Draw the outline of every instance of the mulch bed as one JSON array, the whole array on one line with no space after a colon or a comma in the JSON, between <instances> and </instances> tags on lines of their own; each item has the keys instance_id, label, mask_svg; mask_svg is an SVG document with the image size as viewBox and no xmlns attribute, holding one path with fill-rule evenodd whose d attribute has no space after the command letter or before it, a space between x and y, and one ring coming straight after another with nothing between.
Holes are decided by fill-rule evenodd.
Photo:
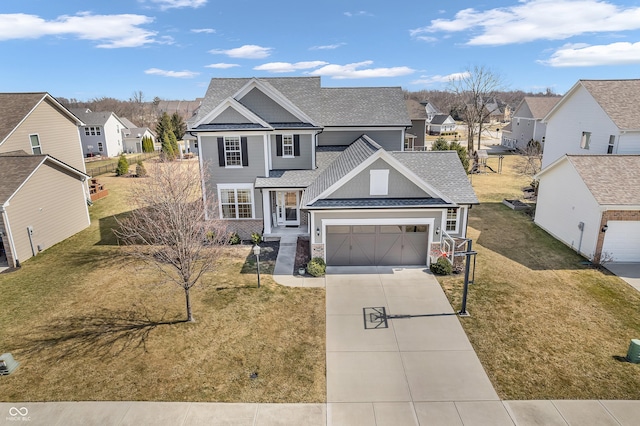
<instances>
[{"instance_id":1,"label":"mulch bed","mask_svg":"<svg viewBox=\"0 0 640 426\"><path fill-rule=\"evenodd\" d=\"M294 270L294 275L300 275L298 272L299 268L305 268L310 259L310 240L306 237L298 237L297 242L296 254Z\"/></svg>"}]
</instances>

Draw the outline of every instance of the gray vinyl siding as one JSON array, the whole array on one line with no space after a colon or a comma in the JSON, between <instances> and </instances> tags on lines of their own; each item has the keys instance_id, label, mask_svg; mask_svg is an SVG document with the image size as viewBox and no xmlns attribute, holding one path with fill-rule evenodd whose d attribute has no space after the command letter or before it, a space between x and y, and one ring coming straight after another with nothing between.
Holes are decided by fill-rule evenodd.
<instances>
[{"instance_id":1,"label":"gray vinyl siding","mask_svg":"<svg viewBox=\"0 0 640 426\"><path fill-rule=\"evenodd\" d=\"M249 163L248 167L234 168L227 168L219 166L218 155L217 136L207 136L201 137L200 147L200 151L203 157L203 161L207 168L209 177L207 184L207 191L217 197L217 184L220 183L230 184L235 183L254 183L257 176L265 176L264 146L263 135L253 136L247 136ZM255 218L262 218L262 196L259 190L254 190L254 201L255 209L254 214Z\"/></svg>"},{"instance_id":2,"label":"gray vinyl siding","mask_svg":"<svg viewBox=\"0 0 640 426\"><path fill-rule=\"evenodd\" d=\"M333 193L325 198L332 199L372 198L407 198L430 197L429 195L382 159L378 159L370 166L358 174ZM388 195L384 196L369 194L370 186L370 170L379 170L382 169L389 169Z\"/></svg>"},{"instance_id":3,"label":"gray vinyl siding","mask_svg":"<svg viewBox=\"0 0 640 426\"><path fill-rule=\"evenodd\" d=\"M22 150L30 154L32 153L29 135L38 134L43 154L47 154L83 172L86 172L78 129L75 122L68 118L64 113L45 100L20 124L16 130L0 147L0 152L6 152L18 150Z\"/></svg>"},{"instance_id":4,"label":"gray vinyl siding","mask_svg":"<svg viewBox=\"0 0 640 426\"><path fill-rule=\"evenodd\" d=\"M412 127L407 130L407 132L416 136L414 147L424 147L426 131L426 124L425 120L412 120Z\"/></svg>"},{"instance_id":5,"label":"gray vinyl siding","mask_svg":"<svg viewBox=\"0 0 640 426\"><path fill-rule=\"evenodd\" d=\"M276 135L270 135L272 167L273 170L307 170L312 168L312 152L314 148L312 135L304 134L306 135L300 135L300 156L291 158L278 157L277 152ZM286 133L290 135L294 133Z\"/></svg>"},{"instance_id":6,"label":"gray vinyl siding","mask_svg":"<svg viewBox=\"0 0 640 426\"><path fill-rule=\"evenodd\" d=\"M27 230L30 225L33 229L33 244L36 251L39 244L44 250L90 226L84 189L84 185L77 176L71 175L66 171L46 163L39 167L27 182L11 200L6 210L12 233L18 260L22 262L33 256Z\"/></svg>"},{"instance_id":7,"label":"gray vinyl siding","mask_svg":"<svg viewBox=\"0 0 640 426\"><path fill-rule=\"evenodd\" d=\"M252 122L237 111L230 107L229 107L225 110L212 121L212 123L225 124L240 124L248 123Z\"/></svg>"},{"instance_id":8,"label":"gray vinyl siding","mask_svg":"<svg viewBox=\"0 0 640 426\"><path fill-rule=\"evenodd\" d=\"M268 96L258 89L254 88L242 98L238 101L268 122L273 123L287 123L300 122L300 120L277 103Z\"/></svg>"},{"instance_id":9,"label":"gray vinyl siding","mask_svg":"<svg viewBox=\"0 0 640 426\"><path fill-rule=\"evenodd\" d=\"M369 130L332 131L326 128L323 132L319 134L318 138L320 146L335 145L349 145L362 135L365 134L371 138L380 145L387 151L401 151L403 147L404 143L402 131L398 130Z\"/></svg>"}]
</instances>

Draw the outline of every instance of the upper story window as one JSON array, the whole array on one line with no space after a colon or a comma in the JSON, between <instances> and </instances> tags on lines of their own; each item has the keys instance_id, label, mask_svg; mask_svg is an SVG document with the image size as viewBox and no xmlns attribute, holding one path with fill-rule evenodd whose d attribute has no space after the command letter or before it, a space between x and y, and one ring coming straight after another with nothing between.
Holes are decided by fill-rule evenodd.
<instances>
[{"instance_id":1,"label":"upper story window","mask_svg":"<svg viewBox=\"0 0 640 426\"><path fill-rule=\"evenodd\" d=\"M283 157L293 157L294 155L294 146L293 135L283 135Z\"/></svg>"},{"instance_id":2,"label":"upper story window","mask_svg":"<svg viewBox=\"0 0 640 426\"><path fill-rule=\"evenodd\" d=\"M582 138L581 136L580 146L582 149L586 149L588 150L589 148L591 136L591 132L582 132Z\"/></svg>"},{"instance_id":3,"label":"upper story window","mask_svg":"<svg viewBox=\"0 0 640 426\"><path fill-rule=\"evenodd\" d=\"M248 157L247 138L245 137L233 136L217 137L219 162L219 166L232 168L248 166Z\"/></svg>"},{"instance_id":4,"label":"upper story window","mask_svg":"<svg viewBox=\"0 0 640 426\"><path fill-rule=\"evenodd\" d=\"M85 135L88 136L100 136L101 134L101 128L98 126L89 126L85 127Z\"/></svg>"},{"instance_id":5,"label":"upper story window","mask_svg":"<svg viewBox=\"0 0 640 426\"><path fill-rule=\"evenodd\" d=\"M300 156L300 135L276 135L276 156L286 158L291 158Z\"/></svg>"},{"instance_id":6,"label":"upper story window","mask_svg":"<svg viewBox=\"0 0 640 426\"><path fill-rule=\"evenodd\" d=\"M37 134L29 135L32 152L35 156L36 155L42 154L41 143L40 145L39 137Z\"/></svg>"},{"instance_id":7,"label":"upper story window","mask_svg":"<svg viewBox=\"0 0 640 426\"><path fill-rule=\"evenodd\" d=\"M457 231L458 215L458 209L452 208L448 208L447 211L446 227L446 231L450 231L455 232Z\"/></svg>"},{"instance_id":8,"label":"upper story window","mask_svg":"<svg viewBox=\"0 0 640 426\"><path fill-rule=\"evenodd\" d=\"M607 151L608 154L613 154L614 150L615 142L615 135L610 135L609 140Z\"/></svg>"},{"instance_id":9,"label":"upper story window","mask_svg":"<svg viewBox=\"0 0 640 426\"><path fill-rule=\"evenodd\" d=\"M103 152L103 144L102 142L98 142L98 148L99 152Z\"/></svg>"},{"instance_id":10,"label":"upper story window","mask_svg":"<svg viewBox=\"0 0 640 426\"><path fill-rule=\"evenodd\" d=\"M240 137L225 137L224 141L225 159L225 166L242 166L241 158L242 158L241 152Z\"/></svg>"}]
</instances>

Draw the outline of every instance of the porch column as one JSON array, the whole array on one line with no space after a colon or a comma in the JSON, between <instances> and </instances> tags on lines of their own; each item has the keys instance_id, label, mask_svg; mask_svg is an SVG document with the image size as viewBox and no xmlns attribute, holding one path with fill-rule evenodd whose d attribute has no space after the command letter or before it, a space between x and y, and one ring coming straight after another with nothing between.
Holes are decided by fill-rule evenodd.
<instances>
[{"instance_id":1,"label":"porch column","mask_svg":"<svg viewBox=\"0 0 640 426\"><path fill-rule=\"evenodd\" d=\"M270 210L271 210L270 195L270 191L264 189L262 190L263 212L264 234L270 234L272 231L272 216Z\"/></svg>"}]
</instances>

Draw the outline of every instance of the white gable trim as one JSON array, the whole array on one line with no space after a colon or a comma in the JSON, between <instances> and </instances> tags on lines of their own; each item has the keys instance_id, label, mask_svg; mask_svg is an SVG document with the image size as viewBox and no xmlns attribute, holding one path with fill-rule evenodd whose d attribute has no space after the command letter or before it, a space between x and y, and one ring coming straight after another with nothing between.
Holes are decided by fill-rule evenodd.
<instances>
[{"instance_id":1,"label":"white gable trim","mask_svg":"<svg viewBox=\"0 0 640 426\"><path fill-rule=\"evenodd\" d=\"M277 103L290 113L295 116L303 122L307 122L312 124L316 127L321 127L316 123L306 114L301 110L292 102L270 84L259 80L254 77L232 96L234 99L239 100L255 88L261 91L274 101Z\"/></svg>"},{"instance_id":2,"label":"white gable trim","mask_svg":"<svg viewBox=\"0 0 640 426\"><path fill-rule=\"evenodd\" d=\"M380 149L360 164L312 200L306 204L310 205L320 199L326 198L372 164L378 159L382 159L421 189L432 196L440 198L450 204L456 204L450 198L445 196L426 182L387 152L382 149Z\"/></svg>"},{"instance_id":3,"label":"white gable trim","mask_svg":"<svg viewBox=\"0 0 640 426\"><path fill-rule=\"evenodd\" d=\"M580 79L569 91L565 93L565 94L547 114L547 115L542 118L542 122L547 123L551 116L566 103L569 98L578 90L578 88L582 87L586 90ZM591 93L587 90L587 91L591 97Z\"/></svg>"},{"instance_id":4,"label":"white gable trim","mask_svg":"<svg viewBox=\"0 0 640 426\"><path fill-rule=\"evenodd\" d=\"M254 124L259 124L268 129L274 130L269 124L257 115L233 98L228 98L221 103L204 117L193 125L194 128L200 125L209 123L228 108L232 108L237 112L242 115Z\"/></svg>"}]
</instances>

